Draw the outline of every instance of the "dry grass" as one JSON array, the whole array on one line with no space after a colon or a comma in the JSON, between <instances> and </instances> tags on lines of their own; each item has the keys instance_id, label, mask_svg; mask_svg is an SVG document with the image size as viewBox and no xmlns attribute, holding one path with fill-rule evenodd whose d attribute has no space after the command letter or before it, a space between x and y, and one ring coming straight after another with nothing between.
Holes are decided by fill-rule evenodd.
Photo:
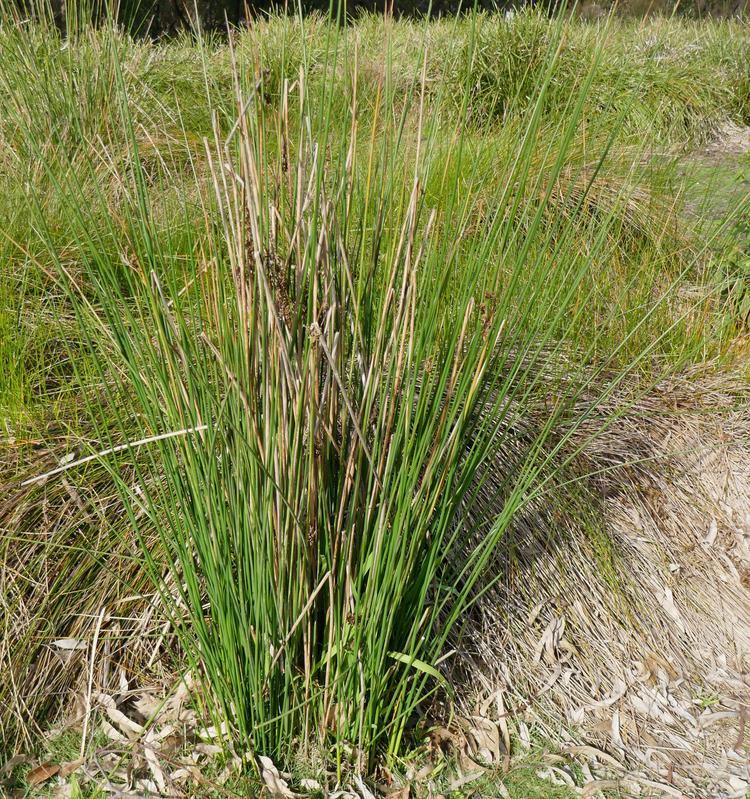
<instances>
[{"instance_id":1,"label":"dry grass","mask_svg":"<svg viewBox=\"0 0 750 799\"><path fill-rule=\"evenodd\" d=\"M19 481L56 467L76 443L69 436L34 440L33 447L19 445L3 448L4 455L19 462L3 464L3 473L18 475L0 491L5 498L0 505L0 532L15 543L5 549L0 576L0 600L4 625L0 639L0 667L6 676L0 685L0 737L10 752L30 748L43 732L39 724L80 707L90 652L89 647L98 618L104 611L96 662L96 684L104 691L118 684L121 670L139 677L145 668L152 680L167 672L167 682L173 678L174 661L163 656L173 651L173 641L165 637L164 621L152 584L144 570L137 543L127 525L119 499L109 477L100 469L77 474L70 471L60 479L19 487Z\"/></svg>"}]
</instances>

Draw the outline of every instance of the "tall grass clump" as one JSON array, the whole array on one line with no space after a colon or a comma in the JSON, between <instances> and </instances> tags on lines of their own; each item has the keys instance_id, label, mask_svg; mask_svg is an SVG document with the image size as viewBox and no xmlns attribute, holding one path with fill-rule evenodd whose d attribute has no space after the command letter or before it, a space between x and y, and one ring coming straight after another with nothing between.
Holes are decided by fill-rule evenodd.
<instances>
[{"instance_id":1,"label":"tall grass clump","mask_svg":"<svg viewBox=\"0 0 750 799\"><path fill-rule=\"evenodd\" d=\"M317 36L314 69L302 35L291 76L283 64L269 71L229 50L232 115L222 82L203 81L210 131L199 152L177 101L168 116L176 161L149 147L159 121L144 114L145 93L116 46L101 49L108 83L106 129L71 142L66 125L46 127L14 87L8 125L40 174L28 198L34 258L52 269L75 311L87 365L76 374L108 471L123 503L111 530L128 521L218 728L241 750L266 754L288 764L297 753L320 750L363 769L400 752L423 704L438 691L450 692L439 669L446 641L483 587L489 555L517 512L570 452L572 435L597 405L639 365L663 337L658 334L625 364L619 359L659 303L658 297L630 318L618 344L602 354L595 333L570 354L570 340L599 289L595 277L619 236L628 197L612 190L606 203L589 201L610 142L576 166L575 144L600 54L595 54L559 118L543 115L560 56L560 27L551 26L535 80L516 102L515 138L495 167L494 193L483 192L463 129L440 114L443 98L460 92L463 121L472 115L472 75L442 86L427 85L427 59L410 85L395 81L387 40L381 70L366 77L374 92L362 110L358 72L339 69L359 56L340 27L328 25ZM479 515L491 495L502 499L486 534L477 539L467 521ZM64 246L55 220L65 218ZM198 49L208 73L209 53Z\"/></svg>"}]
</instances>

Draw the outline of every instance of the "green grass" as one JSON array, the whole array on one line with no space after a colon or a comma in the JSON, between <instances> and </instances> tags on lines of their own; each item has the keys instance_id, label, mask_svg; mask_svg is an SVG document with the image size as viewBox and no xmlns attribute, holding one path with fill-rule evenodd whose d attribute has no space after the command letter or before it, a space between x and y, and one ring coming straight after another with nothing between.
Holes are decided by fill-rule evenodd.
<instances>
[{"instance_id":1,"label":"green grass","mask_svg":"<svg viewBox=\"0 0 750 799\"><path fill-rule=\"evenodd\" d=\"M49 242L62 251L71 245L71 220L60 205L51 176L66 169L65 162L95 164L94 180L109 197L103 212L118 217L129 212L120 203L117 173L128 170L128 146L119 132L113 54L124 62L122 81L144 165L151 177L160 177L149 198L156 217L169 220L170 237L179 237L184 224L176 219L186 192L194 192L193 168L204 164L202 137L211 135L211 107L226 121L233 113L229 58L226 47L209 41L198 46L187 37L156 47L105 32L84 31L72 46L63 48L54 31L7 24L3 30L3 101L0 221L5 234L0 319L5 349L2 402L10 419L21 416L47 384L43 374L55 346L54 326L70 315L37 270L53 268L29 229L26 184L50 220ZM616 20L605 33L598 25L569 22L562 33L556 69L546 93L541 141L552 139L597 50L600 63L589 88L576 158L595 163L606 141L591 142L589 135L618 126L617 143L602 180L601 193L606 199L610 167L616 172L616 184L646 148L700 140L729 117L743 118L748 42L743 28L727 23L695 23L654 21L644 26ZM433 23L424 32L416 22L392 24L388 35L390 68L387 102L400 109L420 75L422 46L428 46L427 83L431 113L440 114L446 132L466 112L477 132L464 132L465 147L476 160L472 179L483 186L483 206L491 205L505 172L495 167L513 156L519 111L531 102L543 68L553 27L530 11L511 20L480 18L473 33L471 21ZM328 91L338 116L351 96L355 48L359 107L365 128L383 71L382 56L385 31L375 18L365 18L346 34L347 47L339 50L340 66L324 70L329 33L323 21L271 20L241 34L236 45L239 62L264 77L263 98L274 106L285 78L294 82L303 57L309 66L308 90L315 99ZM648 200L634 215L653 227L639 258L628 255L629 272L661 272L662 263L679 274L683 253L663 251L670 237L658 215L653 221ZM617 297L629 275L620 276L612 291L597 291L606 313L591 313L576 332L577 337L603 323L616 324L606 309L610 301L639 305L640 297ZM36 143L45 155L31 152L16 118L32 123L35 114L45 139ZM47 313L53 324L18 335L20 307L29 319ZM195 206L183 221L188 230L202 211ZM452 152L451 135L440 134L438 145ZM20 259L12 242L33 250ZM622 328L613 326L611 340L621 340ZM687 337L682 330L674 345L679 350ZM531 46L538 50L535 60L527 61ZM670 73L673 64L690 73ZM117 242L99 242L116 252ZM467 92L450 90L466 82ZM546 168L540 156L537 171ZM494 109L513 108L505 115Z\"/></svg>"},{"instance_id":2,"label":"green grass","mask_svg":"<svg viewBox=\"0 0 750 799\"><path fill-rule=\"evenodd\" d=\"M227 43L186 36L171 42L136 41L109 27L84 28L64 43L48 24L18 24L6 7L0 31L0 405L8 452L1 482L14 487L1 509L3 658L16 679L0 687L0 735L9 741L30 733L16 700L22 695L33 720L43 723L60 705L50 684L66 685L44 649L51 637L85 636L100 607L137 599L121 632L126 642L155 591L180 643L165 671L191 667L200 679L204 713L229 726L231 743L288 764L297 752L326 751L337 774L392 761L409 745L414 716L433 698L453 695L437 667L448 640L485 586L488 559L517 512L555 483L577 456L577 429L626 384L633 398L670 372L703 362L730 366L744 332L716 259L725 241L687 215L682 172L665 164L679 149L700 144L725 121L748 116L747 33L740 25L678 22L587 24L525 11L511 20L483 15L431 23L381 21L370 16L343 28L320 19L265 19ZM54 469L67 452L74 458L144 440L18 490L18 480ZM477 537L472 521L488 504L501 509ZM147 648L123 645L122 656L137 669ZM506 453L501 473L486 470ZM41 582L51 562L57 577ZM455 556L469 540L468 559Z\"/></svg>"},{"instance_id":3,"label":"green grass","mask_svg":"<svg viewBox=\"0 0 750 799\"><path fill-rule=\"evenodd\" d=\"M64 253L71 244L71 219L60 206L50 176L64 170L67 160L96 167L91 179L109 196L102 214L126 215L116 174L128 170L128 146L118 129L112 56L117 55L124 65L122 78L141 158L152 183L150 201L157 219L168 219L170 237L177 237L201 215L200 207L182 208L186 192L195 192L192 171L204 167L203 136L211 136L211 107L228 126L233 112L229 58L226 47L208 41L197 47L188 37L157 47L105 32L84 31L73 46L63 48L54 31L8 25L3 29L3 162L0 167L5 278L0 302L0 329L9 367L3 377L3 404L10 419L20 416L47 383L40 374L50 353L50 326L17 337L19 307L31 318L66 318L69 313L33 272L54 268L29 231L25 184L42 203L51 243ZM598 187L593 185L590 196L610 202L622 180L645 149L700 140L725 119L746 114L741 78L749 49L743 28L726 23L691 23L677 20L640 26L618 20L605 32L599 26L570 22L560 34L561 51L545 97L539 151L545 150L597 51L600 62L587 94L575 159L594 163L606 143L597 132L618 126L617 142ZM481 212L501 196L504 171L495 165L512 157L520 111L531 102L544 65L552 29L544 18L528 11L510 21L480 17L472 33L472 21L434 23L423 30L416 22L392 24L388 34L390 67L387 103L401 109L422 68L420 52L427 46L426 76L430 105L446 132L466 113L474 130L464 129L463 163L452 158L445 168L482 187ZM295 81L303 57L309 66L308 90L316 97L328 92L340 116L356 83L363 131L383 73L381 54L384 31L375 18L365 18L347 33L336 68L325 69L327 31L324 22L312 19L303 27L295 20L269 20L238 37L237 61L263 77L263 98L272 105L277 103L284 79ZM622 324L606 311L611 303L638 306L642 298L623 288L633 271L681 273L684 255L664 247L670 236L647 195L631 215L652 226L614 285L597 286L599 308L593 307L575 332L576 339L602 324L610 325L608 349L623 336ZM678 353L696 326L684 324L671 341ZM455 154L450 135L441 134L436 144ZM43 154L30 150L25 124ZM540 154L535 169L542 174L550 165ZM117 252L117 241L101 241L98 245ZM664 324L654 324L643 330L643 340ZM635 182L648 189L648 176L634 175ZM21 258L12 241L31 251ZM353 56L356 48L357 76L352 82ZM433 198L440 198L442 180L435 186ZM536 48L536 58L528 61L528 48ZM651 291L645 279L637 289ZM691 72L672 74L672 66ZM14 301L23 292L25 303Z\"/></svg>"}]
</instances>

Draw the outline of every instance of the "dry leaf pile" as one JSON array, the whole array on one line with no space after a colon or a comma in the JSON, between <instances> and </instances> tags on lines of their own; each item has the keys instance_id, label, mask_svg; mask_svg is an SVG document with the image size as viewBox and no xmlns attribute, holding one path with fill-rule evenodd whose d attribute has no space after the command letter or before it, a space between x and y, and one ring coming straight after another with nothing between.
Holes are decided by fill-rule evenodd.
<instances>
[{"instance_id":1,"label":"dry leaf pile","mask_svg":"<svg viewBox=\"0 0 750 799\"><path fill-rule=\"evenodd\" d=\"M538 507L518 519L493 568L504 575L503 582L481 602L468 635L460 643L460 668L472 683L483 685L487 695L499 690L523 741L530 723L586 765L592 777L582 796L615 782L624 795L745 799L750 789L750 762L746 724L750 706L750 399L746 384L687 379L665 386L631 411L585 449L591 466L600 469L600 533Z\"/></svg>"}]
</instances>

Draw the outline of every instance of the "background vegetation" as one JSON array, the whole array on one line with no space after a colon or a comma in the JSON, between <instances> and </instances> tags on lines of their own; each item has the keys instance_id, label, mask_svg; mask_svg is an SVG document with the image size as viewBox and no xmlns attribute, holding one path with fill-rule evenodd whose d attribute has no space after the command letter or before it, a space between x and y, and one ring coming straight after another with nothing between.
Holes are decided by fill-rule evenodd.
<instances>
[{"instance_id":1,"label":"background vegetation","mask_svg":"<svg viewBox=\"0 0 750 799\"><path fill-rule=\"evenodd\" d=\"M415 18L448 16L476 11L511 12L523 8L535 8L549 15L565 8L582 19L599 19L612 12L625 17L641 18L648 16L707 18L743 18L748 10L747 0L603 0L587 0L574 4L550 0L527 0L523 3L507 0L352 0L345 4L332 3L325 0L304 0L294 3L265 0L191 0L120 0L115 5L109 0L80 0L73 5L61 0L15 0L15 8L28 17L51 16L60 30L65 31L69 24L76 25L82 16L97 23L112 16L131 33L156 37L199 28L205 31L226 32L227 25L236 26L271 13L320 13L355 17L363 13L391 13L397 17Z\"/></svg>"}]
</instances>

